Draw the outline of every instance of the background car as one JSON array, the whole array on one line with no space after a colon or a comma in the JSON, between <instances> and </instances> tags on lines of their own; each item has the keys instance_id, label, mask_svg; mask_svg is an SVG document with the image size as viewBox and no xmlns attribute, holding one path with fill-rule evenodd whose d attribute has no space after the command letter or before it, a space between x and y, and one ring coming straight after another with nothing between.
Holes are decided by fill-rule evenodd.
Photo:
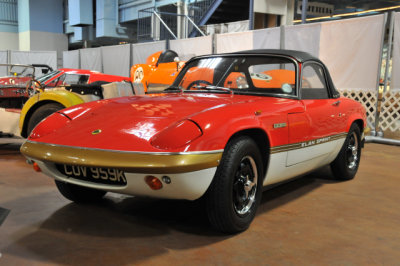
<instances>
[{"instance_id":1,"label":"background car","mask_svg":"<svg viewBox=\"0 0 400 266\"><path fill-rule=\"evenodd\" d=\"M176 77L179 72L182 68L185 63L184 61L180 61L178 55L175 51L169 50L163 50L165 51L160 51L153 54L148 57L145 64L137 64L131 67L131 81L135 83L142 83L146 93L150 88L153 91L157 90L159 91L167 87L172 84Z\"/></svg>"},{"instance_id":2,"label":"background car","mask_svg":"<svg viewBox=\"0 0 400 266\"><path fill-rule=\"evenodd\" d=\"M115 97L133 94L133 90L128 77L105 74L97 71L64 68L53 71L49 66L36 64L32 65L1 65L8 68L10 75L0 78L0 132L9 133L26 137L39 121L56 111L77 104L110 97ZM114 82L119 82L127 80L128 84L115 86L110 86L105 92L102 85ZM38 68L41 75L38 79L35 73L38 73Z\"/></svg>"},{"instance_id":3,"label":"background car","mask_svg":"<svg viewBox=\"0 0 400 266\"><path fill-rule=\"evenodd\" d=\"M256 213L263 188L289 180L329 164L334 176L339 180L353 179L358 169L364 138L363 131L366 126L366 112L360 103L340 96L333 84L327 68L320 60L304 52L285 50L254 50L227 54L196 57L188 61L172 85L161 93L97 101L59 111L40 123L21 147L21 151L34 166L55 179L56 186L64 197L76 202L94 201L101 199L107 191L140 196L194 200L203 197L210 223L220 231L230 233L240 232L248 228ZM244 80L233 82L239 77Z\"/></svg>"},{"instance_id":4,"label":"background car","mask_svg":"<svg viewBox=\"0 0 400 266\"><path fill-rule=\"evenodd\" d=\"M4 108L21 109L23 105L29 97L29 94L26 88L27 84L37 76L41 76L50 72L54 70L47 65L37 64L28 65L14 64L0 64L0 68L4 68L7 73L5 76L0 77L0 108Z\"/></svg>"},{"instance_id":5,"label":"background car","mask_svg":"<svg viewBox=\"0 0 400 266\"><path fill-rule=\"evenodd\" d=\"M110 97L115 97L129 95L134 95L133 90L128 77L119 76L104 74L100 72L88 70L72 69L61 69L49 73L41 77L36 80L32 80L26 87L31 97L24 105L21 111L19 122L20 133L22 137L27 137L32 130L38 123L49 115L61 109L82 103L102 99ZM122 82L123 80L129 83L121 89L126 93L104 92L102 85L113 82ZM126 91L132 92L127 94Z\"/></svg>"}]
</instances>

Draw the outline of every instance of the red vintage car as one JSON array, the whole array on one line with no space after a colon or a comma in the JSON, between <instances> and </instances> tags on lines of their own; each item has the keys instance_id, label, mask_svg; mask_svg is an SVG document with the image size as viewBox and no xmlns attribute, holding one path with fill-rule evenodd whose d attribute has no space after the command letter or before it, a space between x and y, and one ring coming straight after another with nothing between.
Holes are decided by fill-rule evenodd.
<instances>
[{"instance_id":1,"label":"red vintage car","mask_svg":"<svg viewBox=\"0 0 400 266\"><path fill-rule=\"evenodd\" d=\"M31 82L37 76L41 76L50 72L54 70L48 65L35 64L31 65L11 64L0 64L0 69L4 69L7 74L4 76L0 77L0 107L7 108L20 109L26 100L28 99L29 95L26 89L27 83Z\"/></svg>"},{"instance_id":2,"label":"red vintage car","mask_svg":"<svg viewBox=\"0 0 400 266\"><path fill-rule=\"evenodd\" d=\"M171 87L160 93L98 101L76 106L57 112L38 125L20 149L35 168L54 178L59 191L68 199L78 202L100 199L108 191L133 195L192 200L204 197L209 220L220 231L231 233L242 231L248 227L255 216L263 188L304 174L329 164L336 179L351 180L357 172L364 140L363 132L366 126L366 113L361 104L350 99L341 97L333 84L327 69L321 61L304 52L285 50L253 50L227 54L196 57L188 61ZM203 79L199 73L204 72Z\"/></svg>"},{"instance_id":3,"label":"red vintage car","mask_svg":"<svg viewBox=\"0 0 400 266\"><path fill-rule=\"evenodd\" d=\"M6 67L11 74L0 78L0 107L4 108L21 109L24 103L37 92L60 86L79 84L78 85L90 84L98 81L105 82L110 82L128 80L130 79L126 77L104 74L97 71L63 68L54 71L50 66L36 64L30 65L0 64L0 67ZM37 73L38 68L42 72Z\"/></svg>"}]
</instances>

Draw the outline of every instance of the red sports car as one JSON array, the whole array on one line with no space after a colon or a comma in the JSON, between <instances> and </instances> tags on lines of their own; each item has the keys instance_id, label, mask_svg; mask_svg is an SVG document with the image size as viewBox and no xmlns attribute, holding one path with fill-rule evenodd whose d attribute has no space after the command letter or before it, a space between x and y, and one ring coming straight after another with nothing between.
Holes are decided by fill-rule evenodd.
<instances>
[{"instance_id":1,"label":"red sports car","mask_svg":"<svg viewBox=\"0 0 400 266\"><path fill-rule=\"evenodd\" d=\"M129 80L129 78L125 77L105 74L97 71L63 68L54 71L50 66L36 64L30 65L0 64L0 67L7 67L11 75L3 77L0 77L0 107L4 108L21 109L24 103L39 90L48 89L64 85L72 85L76 84L80 85L89 84L96 82L111 82ZM41 69L42 73L36 74L35 69Z\"/></svg>"},{"instance_id":2,"label":"red sports car","mask_svg":"<svg viewBox=\"0 0 400 266\"><path fill-rule=\"evenodd\" d=\"M325 165L330 165L334 176L341 180L352 179L358 170L364 138L363 130L366 126L366 112L360 103L341 97L335 88L327 69L321 61L304 52L284 50L254 50L227 54L196 57L188 61L171 87L160 93L98 101L72 107L55 113L38 125L20 149L35 168L54 178L59 191L68 199L78 202L100 199L108 191L133 195L192 200L204 197L209 220L218 230L229 233L242 231L248 228L256 213L263 188L306 173Z\"/></svg>"}]
</instances>

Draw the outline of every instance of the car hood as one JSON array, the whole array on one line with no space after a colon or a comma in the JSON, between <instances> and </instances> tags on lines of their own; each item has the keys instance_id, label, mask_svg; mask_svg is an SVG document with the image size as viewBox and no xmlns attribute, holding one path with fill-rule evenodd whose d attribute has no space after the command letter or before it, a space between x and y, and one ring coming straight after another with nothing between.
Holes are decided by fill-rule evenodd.
<instances>
[{"instance_id":1,"label":"car hood","mask_svg":"<svg viewBox=\"0 0 400 266\"><path fill-rule=\"evenodd\" d=\"M233 96L225 94L194 94L171 94L138 96L118 98L88 103L88 104L79 105L60 111L72 120L62 127L48 134L32 140L39 142L62 145L126 151L155 151L155 147L151 146L150 141L154 135L185 119L192 119L201 113L208 112L213 109L223 108L230 105L247 102L258 97L241 96L237 95ZM46 127L51 127L51 125L46 125Z\"/></svg>"}]
</instances>

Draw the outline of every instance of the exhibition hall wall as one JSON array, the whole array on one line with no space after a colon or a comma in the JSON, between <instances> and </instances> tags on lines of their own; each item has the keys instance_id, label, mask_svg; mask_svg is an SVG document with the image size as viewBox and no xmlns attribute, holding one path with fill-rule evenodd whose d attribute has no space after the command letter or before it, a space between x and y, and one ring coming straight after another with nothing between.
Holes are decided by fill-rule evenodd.
<instances>
[{"instance_id":1,"label":"exhibition hall wall","mask_svg":"<svg viewBox=\"0 0 400 266\"><path fill-rule=\"evenodd\" d=\"M169 49L175 50L180 56L180 60L187 60L192 56L205 54L233 52L242 50L280 48L306 51L321 59L328 67L336 86L341 89L351 89L376 90L378 70L380 69L379 62L381 50L381 37L383 33L384 14L373 16L328 22L288 26L235 33L231 33L187 39L173 40L169 41ZM144 63L150 54L167 48L167 41L149 43L131 44L131 49L126 48L130 45L111 46L98 48L81 49L78 56L76 51L64 51L63 56L63 67L89 69L102 71L108 74L113 74L129 76L129 66L139 63Z\"/></svg>"},{"instance_id":2,"label":"exhibition hall wall","mask_svg":"<svg viewBox=\"0 0 400 266\"><path fill-rule=\"evenodd\" d=\"M278 48L301 50L308 52L321 59L328 67L337 88L342 89L376 90L378 72L380 68L381 41L383 32L384 14L372 16L334 21L281 27L235 33L217 34L203 37L146 43L120 45L95 48L90 48L63 52L63 65L58 67L88 69L116 75L129 76L130 66L140 63L145 63L148 56L155 52L168 48L176 51L179 55L181 60L187 60L193 56L206 54L232 52L243 50ZM0 63L14 63L25 64L38 63L47 64L54 68L57 68L57 57L54 51L0 51ZM400 13L396 13L395 18L395 26L393 60L392 89L400 89ZM6 68L0 68L0 74L4 74Z\"/></svg>"},{"instance_id":3,"label":"exhibition hall wall","mask_svg":"<svg viewBox=\"0 0 400 266\"><path fill-rule=\"evenodd\" d=\"M0 51L0 64L46 64L53 68L53 69L57 69L57 51ZM4 76L7 75L7 67L0 67L0 76Z\"/></svg>"}]
</instances>

